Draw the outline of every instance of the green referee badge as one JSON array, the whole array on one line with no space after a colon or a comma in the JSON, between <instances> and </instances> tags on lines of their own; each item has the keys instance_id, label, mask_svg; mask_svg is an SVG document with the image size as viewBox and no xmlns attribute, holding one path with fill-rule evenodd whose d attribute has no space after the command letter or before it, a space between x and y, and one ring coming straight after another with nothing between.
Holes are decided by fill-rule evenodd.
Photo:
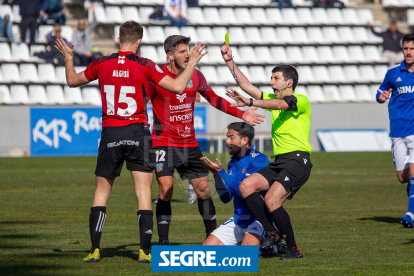
<instances>
[{"instance_id":1,"label":"green referee badge","mask_svg":"<svg viewBox=\"0 0 414 276\"><path fill-rule=\"evenodd\" d=\"M225 43L227 46L230 42L229 39L229 34L228 31L225 35Z\"/></svg>"}]
</instances>

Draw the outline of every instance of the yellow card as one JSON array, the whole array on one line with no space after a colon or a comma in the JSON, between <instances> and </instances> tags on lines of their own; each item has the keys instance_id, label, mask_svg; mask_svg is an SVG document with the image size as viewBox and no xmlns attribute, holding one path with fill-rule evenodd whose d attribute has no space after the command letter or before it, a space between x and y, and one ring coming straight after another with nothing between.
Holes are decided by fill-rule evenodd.
<instances>
[{"instance_id":1,"label":"yellow card","mask_svg":"<svg viewBox=\"0 0 414 276\"><path fill-rule=\"evenodd\" d=\"M226 45L230 43L229 38L229 34L228 31L225 35L225 43Z\"/></svg>"}]
</instances>

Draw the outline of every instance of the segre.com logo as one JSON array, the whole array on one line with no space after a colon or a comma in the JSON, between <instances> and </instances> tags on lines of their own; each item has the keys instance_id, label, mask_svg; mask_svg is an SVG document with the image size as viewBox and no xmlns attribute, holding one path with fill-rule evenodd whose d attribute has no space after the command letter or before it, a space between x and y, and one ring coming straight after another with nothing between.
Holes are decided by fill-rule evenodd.
<instances>
[{"instance_id":1,"label":"segre.com logo","mask_svg":"<svg viewBox=\"0 0 414 276\"><path fill-rule=\"evenodd\" d=\"M258 272L258 246L152 246L152 256L151 267L153 272Z\"/></svg>"}]
</instances>

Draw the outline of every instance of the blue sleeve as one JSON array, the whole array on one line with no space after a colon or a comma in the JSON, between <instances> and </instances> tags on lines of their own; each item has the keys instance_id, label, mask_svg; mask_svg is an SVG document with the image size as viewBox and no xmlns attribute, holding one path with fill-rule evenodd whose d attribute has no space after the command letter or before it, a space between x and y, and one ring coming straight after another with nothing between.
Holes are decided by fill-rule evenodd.
<instances>
[{"instance_id":1,"label":"blue sleeve","mask_svg":"<svg viewBox=\"0 0 414 276\"><path fill-rule=\"evenodd\" d=\"M231 190L228 186L224 184L222 179L220 175L218 174L217 173L214 177L215 181L215 187L220 198L223 203L227 203L231 200L233 196ZM221 170L224 171L224 170L225 169Z\"/></svg>"},{"instance_id":2,"label":"blue sleeve","mask_svg":"<svg viewBox=\"0 0 414 276\"><path fill-rule=\"evenodd\" d=\"M60 0L58 3L58 10L61 11L65 9L64 4L63 6L62 0Z\"/></svg>"},{"instance_id":3,"label":"blue sleeve","mask_svg":"<svg viewBox=\"0 0 414 276\"><path fill-rule=\"evenodd\" d=\"M44 12L47 10L48 2L48 0L42 0L40 4L40 10Z\"/></svg>"},{"instance_id":4,"label":"blue sleeve","mask_svg":"<svg viewBox=\"0 0 414 276\"><path fill-rule=\"evenodd\" d=\"M382 92L385 91L389 90L392 86L392 84L390 80L390 71L387 71L387 72L382 83L377 91L376 96L376 101L381 104L385 102L383 102L379 100L379 97Z\"/></svg>"},{"instance_id":5,"label":"blue sleeve","mask_svg":"<svg viewBox=\"0 0 414 276\"><path fill-rule=\"evenodd\" d=\"M223 180L227 187L228 185L229 187L229 188L241 197L240 191L239 188L240 182L235 181L235 179L226 173L224 169L222 169L218 174Z\"/></svg>"},{"instance_id":6,"label":"blue sleeve","mask_svg":"<svg viewBox=\"0 0 414 276\"><path fill-rule=\"evenodd\" d=\"M247 168L246 172L244 176L247 177L252 174L260 170L269 166L270 162L267 156L261 153L259 153L252 161L248 168Z\"/></svg>"}]
</instances>

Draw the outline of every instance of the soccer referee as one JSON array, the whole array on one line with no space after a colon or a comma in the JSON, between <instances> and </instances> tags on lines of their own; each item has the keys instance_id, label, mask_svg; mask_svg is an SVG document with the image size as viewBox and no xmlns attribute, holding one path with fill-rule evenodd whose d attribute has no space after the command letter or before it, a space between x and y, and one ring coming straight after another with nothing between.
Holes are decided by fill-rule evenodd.
<instances>
[{"instance_id":1,"label":"soccer referee","mask_svg":"<svg viewBox=\"0 0 414 276\"><path fill-rule=\"evenodd\" d=\"M227 94L237 102L237 106L256 106L272 111L272 131L273 149L275 160L267 167L247 177L240 185L240 192L250 210L266 231L265 239L260 247L260 251L266 251L272 248L275 244L281 238L266 213L267 208L281 234L286 236L287 252L280 260L302 258L303 254L296 245L294 234L289 215L281 204L287 199L291 199L309 178L312 166L310 158L311 148L309 143L311 111L309 100L305 95L295 93L294 90L298 82L298 74L295 68L289 65L281 65L273 68L270 84L273 89L273 94L263 92L251 84L234 63L230 47L226 44L222 48L222 55L239 86L253 98L249 99L242 96L234 89L230 89ZM260 195L260 191L266 191L265 203Z\"/></svg>"}]
</instances>

